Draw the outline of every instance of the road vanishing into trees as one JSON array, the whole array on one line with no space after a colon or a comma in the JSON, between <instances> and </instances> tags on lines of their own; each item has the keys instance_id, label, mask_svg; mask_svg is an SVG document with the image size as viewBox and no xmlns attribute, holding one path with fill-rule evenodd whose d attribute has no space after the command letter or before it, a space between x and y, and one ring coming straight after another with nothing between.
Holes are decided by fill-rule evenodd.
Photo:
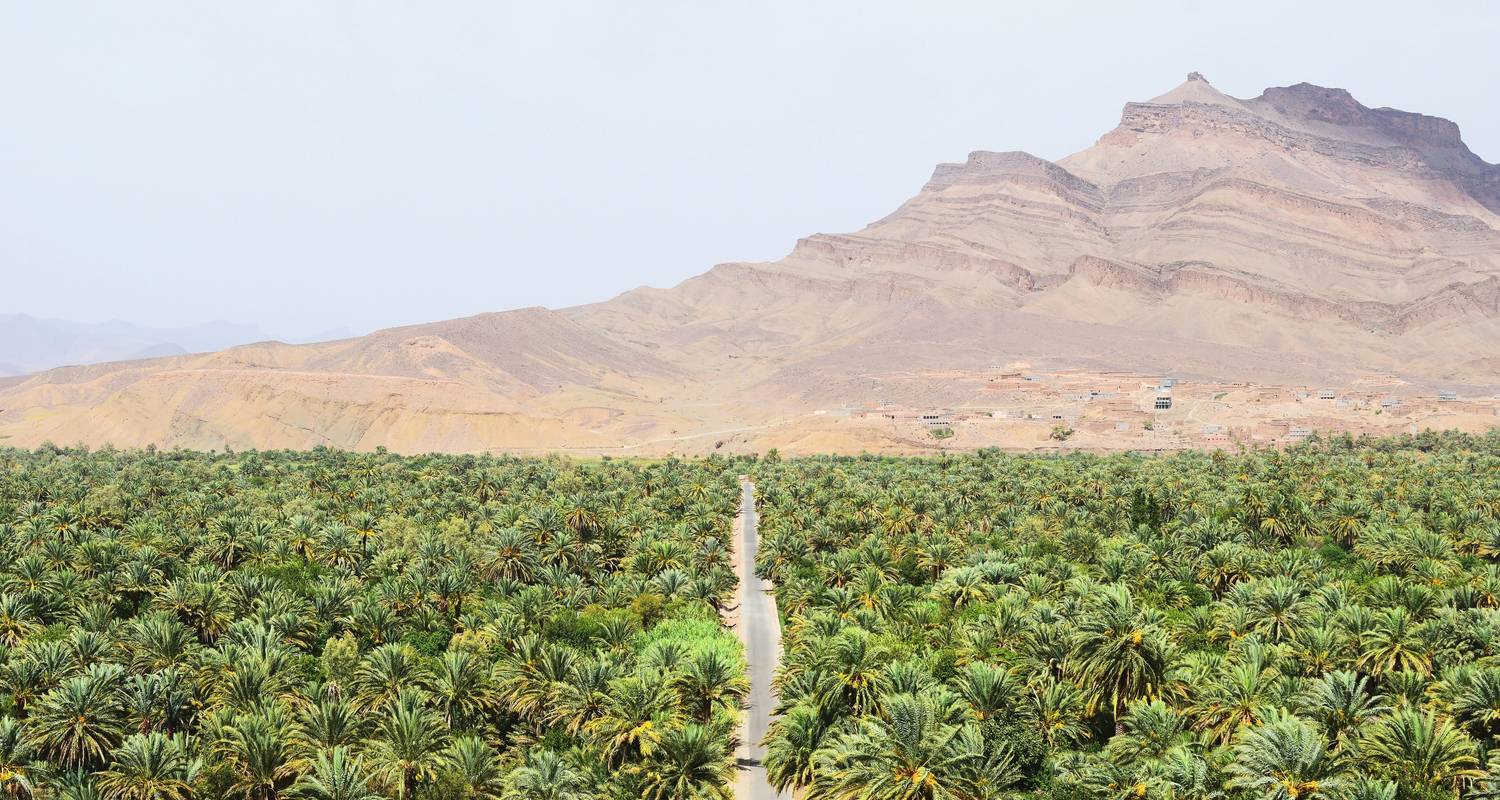
<instances>
[{"instance_id":1,"label":"road vanishing into trees","mask_svg":"<svg viewBox=\"0 0 1500 800\"><path fill-rule=\"evenodd\" d=\"M753 484L743 477L740 517L740 541L737 548L739 577L739 632L745 646L748 678L751 684L742 730L738 761L737 800L775 800L789 798L789 793L776 791L768 782L763 764L765 749L762 742L769 727L776 700L771 683L781 654L779 619L770 584L755 575L754 566L758 543L758 536Z\"/></svg>"}]
</instances>

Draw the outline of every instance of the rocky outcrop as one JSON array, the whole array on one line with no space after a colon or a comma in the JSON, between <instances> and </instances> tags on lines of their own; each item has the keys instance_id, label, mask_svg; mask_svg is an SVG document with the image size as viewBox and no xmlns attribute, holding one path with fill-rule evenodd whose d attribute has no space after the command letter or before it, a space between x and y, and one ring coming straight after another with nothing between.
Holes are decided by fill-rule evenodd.
<instances>
[{"instance_id":1,"label":"rocky outcrop","mask_svg":"<svg viewBox=\"0 0 1500 800\"><path fill-rule=\"evenodd\" d=\"M856 236L820 234L800 240L788 258L792 260L819 261L844 268L874 271L894 269L904 272L929 271L937 273L964 272L994 279L997 283L1025 293L1038 288L1038 278L1030 271L1012 262L984 254L930 244L899 242Z\"/></svg>"},{"instance_id":2,"label":"rocky outcrop","mask_svg":"<svg viewBox=\"0 0 1500 800\"><path fill-rule=\"evenodd\" d=\"M1055 163L1021 152L974 151L963 163L940 164L914 198L856 233L808 235L776 263L722 264L671 289L642 288L605 302L563 310L526 309L382 331L356 339L301 346L265 343L208 354L66 369L0 382L0 440L208 446L391 446L402 450L634 446L681 440L692 431L744 431L831 406L869 404L893 386L905 397L948 398L948 375L1019 360L1101 370L1177 371L1235 381L1271 383L1374 371L1413 380L1454 376L1500 385L1500 170L1469 151L1451 121L1363 104L1341 90L1298 84L1245 99L1229 98L1197 74L1159 98L1125 105L1119 125L1092 147Z\"/></svg>"}]
</instances>

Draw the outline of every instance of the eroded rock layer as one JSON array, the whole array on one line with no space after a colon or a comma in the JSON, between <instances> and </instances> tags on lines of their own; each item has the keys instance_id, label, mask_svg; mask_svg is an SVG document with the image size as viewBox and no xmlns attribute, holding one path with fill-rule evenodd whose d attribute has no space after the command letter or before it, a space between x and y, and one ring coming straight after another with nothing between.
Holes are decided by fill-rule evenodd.
<instances>
[{"instance_id":1,"label":"eroded rock layer","mask_svg":"<svg viewBox=\"0 0 1500 800\"><path fill-rule=\"evenodd\" d=\"M942 164L916 196L860 232L803 238L781 262L721 265L672 289L639 289L603 303L555 311L527 309L391 330L340 342L298 346L266 343L209 354L61 369L0 385L0 444L73 443L214 447L386 446L402 450L577 449L688 449L827 407L874 405L892 385L919 397L924 384L909 375L934 370L980 371L1015 361L1110 372L1164 373L1265 384L1357 381L1377 372L1409 381L1489 386L1500 382L1500 169L1469 152L1452 121L1384 108L1366 108L1344 91L1300 84L1244 100L1227 97L1194 73L1182 86L1148 102L1127 104L1119 126L1084 151L1054 163L1023 153L975 152L962 164ZM939 378L931 378L932 403L949 399Z\"/></svg>"}]
</instances>

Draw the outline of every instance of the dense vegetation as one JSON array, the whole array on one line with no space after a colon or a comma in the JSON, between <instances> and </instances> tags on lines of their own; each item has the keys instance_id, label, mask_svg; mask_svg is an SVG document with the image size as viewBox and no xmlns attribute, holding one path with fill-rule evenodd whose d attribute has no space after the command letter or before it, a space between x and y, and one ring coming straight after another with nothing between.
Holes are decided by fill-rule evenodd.
<instances>
[{"instance_id":1,"label":"dense vegetation","mask_svg":"<svg viewBox=\"0 0 1500 800\"><path fill-rule=\"evenodd\" d=\"M0 791L9 797L144 800L304 797L319 800L439 798L723 797L727 791L733 721L746 688L740 647L719 623L717 609L735 588L728 540L739 489L720 461L576 464L554 460L312 452L240 454L47 450L0 452Z\"/></svg>"},{"instance_id":2,"label":"dense vegetation","mask_svg":"<svg viewBox=\"0 0 1500 800\"><path fill-rule=\"evenodd\" d=\"M755 469L762 519L758 570L776 581L786 651L778 676L783 714L769 736L768 772L778 786L800 788L806 800L906 800L991 797L1014 790L1065 798L1427 798L1500 795L1500 638L1500 437L1426 436L1368 442L1319 441L1285 452L1043 457L988 454L938 459L838 458L760 462Z\"/></svg>"}]
</instances>

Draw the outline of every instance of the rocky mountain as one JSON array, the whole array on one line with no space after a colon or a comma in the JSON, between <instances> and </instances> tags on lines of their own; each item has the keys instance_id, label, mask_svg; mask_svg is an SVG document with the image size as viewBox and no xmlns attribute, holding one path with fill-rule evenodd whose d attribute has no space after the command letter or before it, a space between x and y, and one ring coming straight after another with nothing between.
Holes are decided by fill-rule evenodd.
<instances>
[{"instance_id":1,"label":"rocky mountain","mask_svg":"<svg viewBox=\"0 0 1500 800\"><path fill-rule=\"evenodd\" d=\"M1254 99L1232 99L1195 74L1164 96L1126 105L1120 124L1088 149L1054 163L1020 152L973 152L964 163L940 165L919 193L886 217L855 233L809 236L778 262L724 264L670 289L640 288L603 303L559 310L528 309L379 332L347 341L310 345L252 345L216 353L56 370L0 386L0 435L22 445L43 441L237 447L336 446L461 450L551 448L663 450L766 429L823 409L891 402L917 406L961 403L950 377L1020 360L1039 367L1164 374L1265 384L1354 382L1379 374L1410 382L1500 384L1500 169L1469 152L1451 121L1385 108L1368 108L1343 91L1304 84L1269 89Z\"/></svg>"}]
</instances>

